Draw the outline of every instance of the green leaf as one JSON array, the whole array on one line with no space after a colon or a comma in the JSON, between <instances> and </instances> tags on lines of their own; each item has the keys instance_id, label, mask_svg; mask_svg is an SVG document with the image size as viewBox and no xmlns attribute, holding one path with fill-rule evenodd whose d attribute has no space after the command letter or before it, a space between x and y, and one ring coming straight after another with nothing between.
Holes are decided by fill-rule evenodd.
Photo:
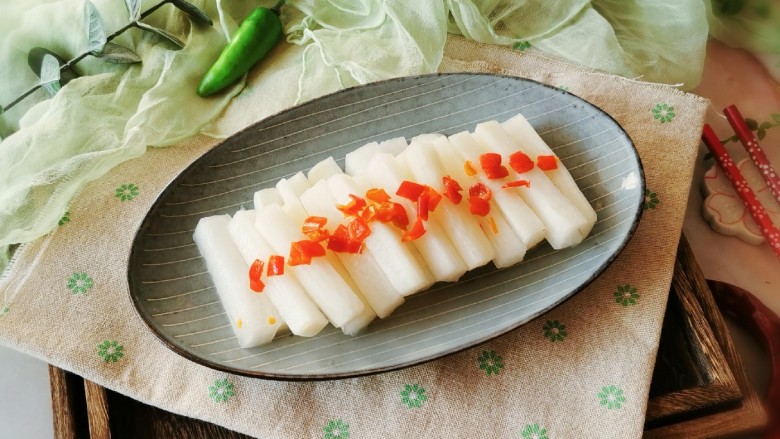
<instances>
[{"instance_id":1,"label":"green leaf","mask_svg":"<svg viewBox=\"0 0 780 439\"><path fill-rule=\"evenodd\" d=\"M52 97L60 90L60 63L53 55L48 54L43 56L41 67L40 80L40 84Z\"/></svg>"},{"instance_id":2,"label":"green leaf","mask_svg":"<svg viewBox=\"0 0 780 439\"><path fill-rule=\"evenodd\" d=\"M87 51L92 52L100 52L107 41L107 38L102 19L95 5L89 0L85 0L84 6L85 14L85 21L87 38L88 44Z\"/></svg>"},{"instance_id":3,"label":"green leaf","mask_svg":"<svg viewBox=\"0 0 780 439\"><path fill-rule=\"evenodd\" d=\"M772 114L771 116L775 122L780 123L780 114Z\"/></svg>"},{"instance_id":4,"label":"green leaf","mask_svg":"<svg viewBox=\"0 0 780 439\"><path fill-rule=\"evenodd\" d=\"M56 53L41 47L34 47L28 54L28 64L32 71L40 78L41 76L41 70L43 59L45 55L50 55L57 59L60 65L61 66L65 65L66 61ZM68 67L60 72L61 77L60 80L60 84L64 86L71 80L76 78L79 76L72 68Z\"/></svg>"},{"instance_id":5,"label":"green leaf","mask_svg":"<svg viewBox=\"0 0 780 439\"><path fill-rule=\"evenodd\" d=\"M757 132L757 136L759 140L763 140L764 139L766 135L766 131L763 129L759 129Z\"/></svg>"},{"instance_id":6,"label":"green leaf","mask_svg":"<svg viewBox=\"0 0 780 439\"><path fill-rule=\"evenodd\" d=\"M177 37L169 32L164 30L147 24L142 22L136 22L135 25L140 29L154 33L166 39L181 48L185 47L185 43Z\"/></svg>"},{"instance_id":7,"label":"green leaf","mask_svg":"<svg viewBox=\"0 0 780 439\"><path fill-rule=\"evenodd\" d=\"M170 3L176 7L189 15L195 20L213 27L213 22L209 16L203 11L196 6L184 0L170 0Z\"/></svg>"},{"instance_id":8,"label":"green leaf","mask_svg":"<svg viewBox=\"0 0 780 439\"><path fill-rule=\"evenodd\" d=\"M762 123L761 123L758 128L764 130L772 127L773 126L770 122L766 121Z\"/></svg>"},{"instance_id":9,"label":"green leaf","mask_svg":"<svg viewBox=\"0 0 780 439\"><path fill-rule=\"evenodd\" d=\"M748 118L746 118L745 121L748 127L752 130L756 130L758 127L758 123L756 120Z\"/></svg>"},{"instance_id":10,"label":"green leaf","mask_svg":"<svg viewBox=\"0 0 780 439\"><path fill-rule=\"evenodd\" d=\"M129 64L138 63L142 61L139 55L130 49L120 45L108 42L101 52L93 52L92 54L104 61L116 64Z\"/></svg>"},{"instance_id":11,"label":"green leaf","mask_svg":"<svg viewBox=\"0 0 780 439\"><path fill-rule=\"evenodd\" d=\"M125 0L126 5L129 13L129 18L131 21L135 21L139 19L141 14L141 6L142 0Z\"/></svg>"}]
</instances>

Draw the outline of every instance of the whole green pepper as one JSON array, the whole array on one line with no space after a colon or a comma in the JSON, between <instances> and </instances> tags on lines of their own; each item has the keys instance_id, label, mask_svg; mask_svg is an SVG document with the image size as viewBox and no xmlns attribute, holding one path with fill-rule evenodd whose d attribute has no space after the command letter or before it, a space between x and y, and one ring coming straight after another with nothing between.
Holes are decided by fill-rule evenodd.
<instances>
[{"instance_id":1,"label":"whole green pepper","mask_svg":"<svg viewBox=\"0 0 780 439\"><path fill-rule=\"evenodd\" d=\"M212 95L231 85L243 75L254 65L266 56L279 40L282 34L282 25L277 10L261 7L254 10L248 17L244 19L231 41L223 50L219 57L202 79L197 90L198 95L204 97Z\"/></svg>"}]
</instances>

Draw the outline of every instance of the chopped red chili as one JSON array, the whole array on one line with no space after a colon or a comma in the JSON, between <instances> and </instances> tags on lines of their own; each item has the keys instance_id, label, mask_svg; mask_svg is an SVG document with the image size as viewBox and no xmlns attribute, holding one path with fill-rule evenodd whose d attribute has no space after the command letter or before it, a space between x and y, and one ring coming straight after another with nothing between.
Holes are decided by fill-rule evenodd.
<instances>
[{"instance_id":1,"label":"chopped red chili","mask_svg":"<svg viewBox=\"0 0 780 439\"><path fill-rule=\"evenodd\" d=\"M346 225L340 224L328 239L327 248L332 251L342 253L362 253L362 243L353 241L350 238L350 233Z\"/></svg>"},{"instance_id":2,"label":"chopped red chili","mask_svg":"<svg viewBox=\"0 0 780 439\"><path fill-rule=\"evenodd\" d=\"M279 275L284 275L284 257L279 255L270 255L267 268L267 276L269 277Z\"/></svg>"},{"instance_id":3,"label":"chopped red chili","mask_svg":"<svg viewBox=\"0 0 780 439\"><path fill-rule=\"evenodd\" d=\"M392 223L401 230L406 230L409 224L409 220L408 215L404 207L400 203L394 202L389 202L383 203L377 208L375 219L383 223Z\"/></svg>"},{"instance_id":4,"label":"chopped red chili","mask_svg":"<svg viewBox=\"0 0 780 439\"><path fill-rule=\"evenodd\" d=\"M527 172L533 169L534 163L532 159L527 155L521 151L518 151L509 156L509 163L512 168L518 173L522 173Z\"/></svg>"},{"instance_id":5,"label":"chopped red chili","mask_svg":"<svg viewBox=\"0 0 780 439\"><path fill-rule=\"evenodd\" d=\"M252 291L260 293L264 290L265 284L261 280L262 275L264 266L264 262L258 259L256 259L250 267L249 272L249 276L250 288Z\"/></svg>"},{"instance_id":6,"label":"chopped red chili","mask_svg":"<svg viewBox=\"0 0 780 439\"><path fill-rule=\"evenodd\" d=\"M476 174L477 172L470 161L467 160L464 164L464 171L465 171L467 175L472 176Z\"/></svg>"},{"instance_id":7,"label":"chopped red chili","mask_svg":"<svg viewBox=\"0 0 780 439\"><path fill-rule=\"evenodd\" d=\"M484 168L485 174L488 179L498 179L506 177L509 175L507 168L504 166L499 166L492 168Z\"/></svg>"},{"instance_id":8,"label":"chopped red chili","mask_svg":"<svg viewBox=\"0 0 780 439\"><path fill-rule=\"evenodd\" d=\"M423 192L425 190L425 186L415 182L404 180L401 184L396 192L396 195L406 198L412 201L416 201Z\"/></svg>"},{"instance_id":9,"label":"chopped red chili","mask_svg":"<svg viewBox=\"0 0 780 439\"><path fill-rule=\"evenodd\" d=\"M415 222L411 230L404 232L401 239L403 242L407 242L415 240L421 237L426 231L424 225L423 218L418 217Z\"/></svg>"},{"instance_id":10,"label":"chopped red chili","mask_svg":"<svg viewBox=\"0 0 780 439\"><path fill-rule=\"evenodd\" d=\"M429 186L427 190L430 200L429 201L429 211L433 212L437 208L443 197L442 195L433 188Z\"/></svg>"},{"instance_id":11,"label":"chopped red chili","mask_svg":"<svg viewBox=\"0 0 780 439\"><path fill-rule=\"evenodd\" d=\"M469 197L469 208L471 213L477 215L481 216L485 216L489 213L490 209L490 205L489 201L482 198L476 197Z\"/></svg>"},{"instance_id":12,"label":"chopped red chili","mask_svg":"<svg viewBox=\"0 0 780 439\"><path fill-rule=\"evenodd\" d=\"M428 218L430 199L430 195L427 190L422 192L419 196L417 200L418 217L427 222Z\"/></svg>"},{"instance_id":13,"label":"chopped red chili","mask_svg":"<svg viewBox=\"0 0 780 439\"><path fill-rule=\"evenodd\" d=\"M457 181L448 176L444 176L442 179L444 187L444 196L451 200L454 204L458 204L461 202L463 197L461 193L463 189Z\"/></svg>"},{"instance_id":14,"label":"chopped red chili","mask_svg":"<svg viewBox=\"0 0 780 439\"><path fill-rule=\"evenodd\" d=\"M362 210L366 205L366 201L364 199L353 194L348 194L351 200L348 204L344 205L336 205L337 209L341 211L346 216L356 216L360 214Z\"/></svg>"},{"instance_id":15,"label":"chopped red chili","mask_svg":"<svg viewBox=\"0 0 780 439\"><path fill-rule=\"evenodd\" d=\"M519 180L515 181L509 182L503 185L502 184L502 188L514 188L524 186L530 188L530 181L526 180Z\"/></svg>"},{"instance_id":16,"label":"chopped red chili","mask_svg":"<svg viewBox=\"0 0 780 439\"><path fill-rule=\"evenodd\" d=\"M366 198L373 201L380 203L384 203L390 201L390 197L384 189L378 188L369 189L366 193Z\"/></svg>"},{"instance_id":17,"label":"chopped red chili","mask_svg":"<svg viewBox=\"0 0 780 439\"><path fill-rule=\"evenodd\" d=\"M485 170L491 168L495 168L501 166L502 158L500 154L496 153L485 153L480 155L480 166Z\"/></svg>"},{"instance_id":18,"label":"chopped red chili","mask_svg":"<svg viewBox=\"0 0 780 439\"><path fill-rule=\"evenodd\" d=\"M492 192L485 184L477 182L469 188L469 195L470 199L473 198L479 198L485 201L490 201L492 197Z\"/></svg>"},{"instance_id":19,"label":"chopped red chili","mask_svg":"<svg viewBox=\"0 0 780 439\"><path fill-rule=\"evenodd\" d=\"M313 241L318 242L326 240L329 235L328 231L324 227L327 222L327 218L316 216L310 216L305 221L302 228L303 234Z\"/></svg>"},{"instance_id":20,"label":"chopped red chili","mask_svg":"<svg viewBox=\"0 0 780 439\"><path fill-rule=\"evenodd\" d=\"M354 242L361 243L371 234L371 230L367 222L360 217L356 217L347 226L348 234L350 241Z\"/></svg>"},{"instance_id":21,"label":"chopped red chili","mask_svg":"<svg viewBox=\"0 0 780 439\"><path fill-rule=\"evenodd\" d=\"M301 240L303 241L292 242L288 264L292 266L302 265L306 265L310 264L313 257L318 257L325 256L325 250L320 243L307 240Z\"/></svg>"},{"instance_id":22,"label":"chopped red chili","mask_svg":"<svg viewBox=\"0 0 780 439\"><path fill-rule=\"evenodd\" d=\"M558 161L556 155L541 155L537 157L537 165L541 170L547 171L554 170L558 168Z\"/></svg>"}]
</instances>

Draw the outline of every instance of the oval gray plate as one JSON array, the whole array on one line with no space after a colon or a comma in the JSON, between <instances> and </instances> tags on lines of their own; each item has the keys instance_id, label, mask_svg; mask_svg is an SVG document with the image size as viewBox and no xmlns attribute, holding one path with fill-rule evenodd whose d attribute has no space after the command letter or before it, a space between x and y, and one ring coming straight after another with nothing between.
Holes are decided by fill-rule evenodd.
<instances>
[{"instance_id":1,"label":"oval gray plate","mask_svg":"<svg viewBox=\"0 0 780 439\"><path fill-rule=\"evenodd\" d=\"M626 244L638 224L644 199L644 176L638 155L629 137L614 120L598 108L573 95L530 80L483 74L446 74L394 79L341 91L274 115L240 132L204 155L174 179L152 206L136 235L128 267L130 294L140 316L167 346L190 360L231 373L278 379L321 379L351 377L402 368L447 355L503 334L542 314L579 291L605 269ZM566 165L598 213L599 220L587 240L575 247L554 252L546 243L530 251L523 263L500 271L489 266L468 273L456 284L439 284L410 298L388 318L373 322L364 333L350 337L329 326L313 339L282 335L268 345L252 349L239 349L203 261L191 237L199 217L236 212L241 206L252 206L253 193L333 155L341 165L346 153L368 142L432 132L448 134L474 129L477 123L494 119L504 121L521 111Z\"/></svg>"}]
</instances>

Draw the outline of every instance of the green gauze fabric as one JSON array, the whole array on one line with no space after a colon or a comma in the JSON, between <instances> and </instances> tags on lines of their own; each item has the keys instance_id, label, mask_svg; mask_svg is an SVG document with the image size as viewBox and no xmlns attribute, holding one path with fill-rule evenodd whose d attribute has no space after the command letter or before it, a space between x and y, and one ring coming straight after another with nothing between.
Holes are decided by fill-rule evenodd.
<instances>
[{"instance_id":1,"label":"green gauze fabric","mask_svg":"<svg viewBox=\"0 0 780 439\"><path fill-rule=\"evenodd\" d=\"M299 102L317 96L322 88L330 90L350 85L407 74L433 72L441 59L446 32L456 33L480 42L507 45L526 43L563 59L602 71L649 81L680 85L688 90L698 84L702 70L708 30L704 3L700 0L571 0L554 2L549 0L483 1L453 0L430 2L353 0L289 0L285 16L288 41L298 44L311 43L304 54L304 73L300 79ZM311 81L306 72L318 72L321 81Z\"/></svg>"},{"instance_id":2,"label":"green gauze fabric","mask_svg":"<svg viewBox=\"0 0 780 439\"><path fill-rule=\"evenodd\" d=\"M168 5L143 21L174 33L188 44L181 50L156 35L135 29L127 31L114 41L134 50L143 59L142 63L129 66L116 66L90 57L76 67L83 76L68 83L54 98L46 100L45 92L40 89L34 97L2 116L3 132L15 131L0 144L0 247L32 240L51 230L65 214L69 202L86 183L99 177L121 162L142 155L148 146L164 146L176 143L198 132L201 127L217 116L242 84L214 99L201 99L194 92L202 75L227 41L226 30L218 22L214 28L203 25L192 25L187 15ZM3 36L0 54L0 103L7 103L38 80L27 65L27 52L33 47L40 46L56 52L68 60L86 51L83 0L41 1L8 12L17 14L18 24ZM128 13L122 0L94 1L109 34L127 23ZM201 7L212 17L225 16L224 26L235 26L235 21L227 11L218 12L212 2L192 2Z\"/></svg>"},{"instance_id":3,"label":"green gauze fabric","mask_svg":"<svg viewBox=\"0 0 780 439\"><path fill-rule=\"evenodd\" d=\"M301 102L344 87L393 77L435 72L441 61L448 31L482 42L527 47L525 42L555 56L599 70L650 81L695 87L701 73L707 35L706 10L702 0L571 0L469 1L289 0L281 11L288 42L306 46L302 56L297 102ZM41 90L28 101L0 117L0 156L0 248L37 238L52 229L67 210L68 203L84 185L121 162L143 154L147 146L169 146L201 130L220 113L244 83L213 99L200 99L194 93L198 81L226 42L229 29L253 7L275 3L239 1L193 0L215 20L215 27L193 26L188 18L169 4L146 20L187 40L186 48L177 51L158 37L134 29L115 41L137 51L144 64L121 68L91 59L76 66L84 76L69 83L50 101ZM0 104L9 102L37 81L26 65L27 51L40 45L69 58L84 52L86 46L82 0L30 0L22 6L4 6L0 19ZM109 33L127 23L124 2L118 0L94 0ZM158 2L147 1L142 10ZM210 132L224 136L231 132Z\"/></svg>"},{"instance_id":4,"label":"green gauze fabric","mask_svg":"<svg viewBox=\"0 0 780 439\"><path fill-rule=\"evenodd\" d=\"M773 0L711 0L707 4L707 10L711 35L731 46L746 49L754 53L765 65L768 71L780 82L780 24L780 4Z\"/></svg>"}]
</instances>

